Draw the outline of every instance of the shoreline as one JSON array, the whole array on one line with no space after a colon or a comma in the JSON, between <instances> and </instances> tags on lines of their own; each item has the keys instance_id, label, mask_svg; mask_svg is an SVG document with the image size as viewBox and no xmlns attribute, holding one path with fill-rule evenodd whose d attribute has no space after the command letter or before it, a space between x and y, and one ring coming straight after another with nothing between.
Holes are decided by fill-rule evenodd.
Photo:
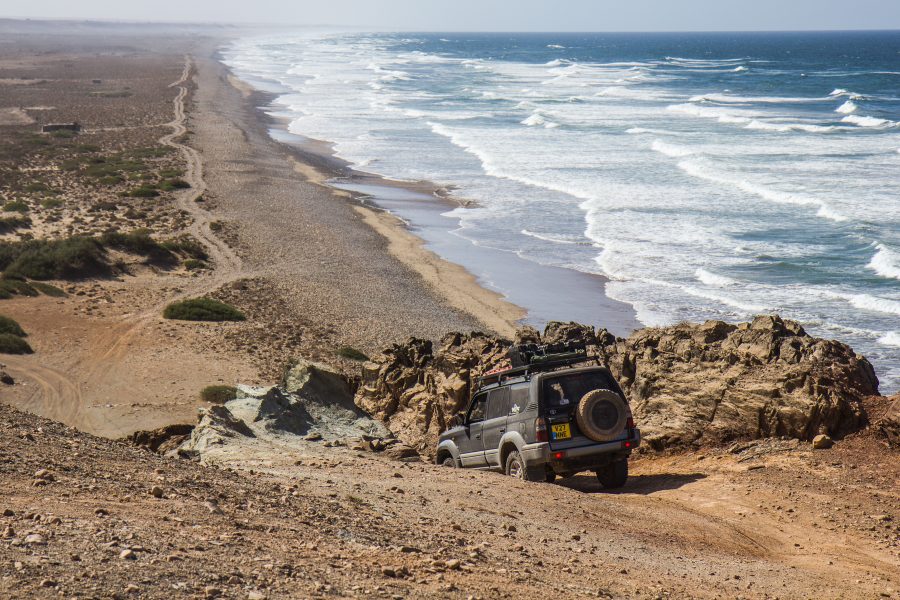
<instances>
[{"instance_id":1,"label":"shoreline","mask_svg":"<svg viewBox=\"0 0 900 600\"><path fill-rule=\"evenodd\" d=\"M528 324L539 328L553 320L589 323L623 338L644 325L637 319L634 307L606 296L605 285L609 280L606 276L535 263L510 252L481 247L454 233L459 227L459 221L443 214L456 208L477 205L477 201L453 196L453 190L426 180L402 181L358 170L349 162L337 156L330 141L316 139L289 132L290 119L271 114L274 100L281 95L277 92L253 87L253 82L242 79L225 63L219 45L212 58L228 72L227 80L252 104L258 118L272 140L287 149L296 170L309 182L356 201L366 223L387 239L389 252L419 274L455 307L472 313L481 320L493 314L514 325ZM566 289L566 295L546 291Z\"/></svg>"}]
</instances>

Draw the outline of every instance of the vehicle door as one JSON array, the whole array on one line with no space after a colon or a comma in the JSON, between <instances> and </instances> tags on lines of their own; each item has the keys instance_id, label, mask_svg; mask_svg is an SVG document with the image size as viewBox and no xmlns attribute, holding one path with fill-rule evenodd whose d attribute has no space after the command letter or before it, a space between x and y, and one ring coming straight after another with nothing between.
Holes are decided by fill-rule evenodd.
<instances>
[{"instance_id":1,"label":"vehicle door","mask_svg":"<svg viewBox=\"0 0 900 600\"><path fill-rule=\"evenodd\" d=\"M482 467L486 466L482 436L487 400L487 392L474 395L466 416L464 430L457 444L460 451L460 462L463 467Z\"/></svg>"},{"instance_id":2,"label":"vehicle door","mask_svg":"<svg viewBox=\"0 0 900 600\"><path fill-rule=\"evenodd\" d=\"M491 390L488 395L485 419L483 425L483 443L485 454L485 459L488 466L499 467L499 447L500 439L506 431L510 405L510 392L509 387L502 387Z\"/></svg>"}]
</instances>

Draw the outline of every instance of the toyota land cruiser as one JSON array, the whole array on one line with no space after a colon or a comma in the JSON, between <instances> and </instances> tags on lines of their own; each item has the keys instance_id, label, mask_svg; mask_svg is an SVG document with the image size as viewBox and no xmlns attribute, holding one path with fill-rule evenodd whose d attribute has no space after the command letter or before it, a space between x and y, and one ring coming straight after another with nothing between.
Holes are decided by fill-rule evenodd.
<instances>
[{"instance_id":1,"label":"toyota land cruiser","mask_svg":"<svg viewBox=\"0 0 900 600\"><path fill-rule=\"evenodd\" d=\"M435 462L445 466L499 471L525 480L552 482L556 476L566 477L582 471L594 471L604 488L619 488L625 484L628 476L628 456L640 443L640 433L634 424L631 411L621 389L608 369L597 365L575 366L588 360L583 348L567 344L547 346L529 344L511 348L512 367L488 372L480 381L466 411L456 416L450 429L440 435Z\"/></svg>"}]
</instances>

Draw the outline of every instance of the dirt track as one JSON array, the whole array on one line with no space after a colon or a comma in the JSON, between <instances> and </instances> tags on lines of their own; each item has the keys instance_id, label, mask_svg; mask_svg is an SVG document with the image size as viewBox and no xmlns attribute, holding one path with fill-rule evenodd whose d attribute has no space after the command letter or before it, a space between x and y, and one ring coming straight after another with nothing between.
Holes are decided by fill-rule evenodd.
<instances>
[{"instance_id":1,"label":"dirt track","mask_svg":"<svg viewBox=\"0 0 900 600\"><path fill-rule=\"evenodd\" d=\"M371 455L304 442L248 444L231 456L220 455L215 462L234 471L159 456L73 431L0 407L0 470L6 484L0 494L0 509L11 509L16 516L0 518L0 527L12 526L14 535L0 541L0 589L6 597L115 596L135 584L141 597L205 597L248 598L251 590L267 597L513 598L551 593L576 598L900 598L897 463L871 439L850 440L827 452L765 444L744 454L713 452L698 456L643 458L634 464L632 480L622 493L603 493L593 477L581 476L552 485L520 482L499 475L393 462ZM48 468L55 479L35 490L35 471ZM46 546L22 543L30 532L45 536ZM121 552L134 548L135 560L117 558ZM149 495L153 485L161 486L162 499Z\"/></svg>"},{"instance_id":2,"label":"dirt track","mask_svg":"<svg viewBox=\"0 0 900 600\"><path fill-rule=\"evenodd\" d=\"M204 245L215 268L202 277L183 280L177 290L157 294L157 300L133 312L126 312L103 327L98 327L79 340L77 351L63 368L48 365L38 356L6 356L3 360L11 374L18 380L31 380L36 386L19 403L40 414L84 430L114 436L129 432L134 426L128 422L117 424L113 415L99 410L98 397L113 398L115 403L126 404L134 395L128 380L132 372L127 363L138 354L134 347L146 345L146 337L160 337L149 330L160 323L162 310L167 304L184 298L204 295L231 281L251 274L242 271L242 261L232 249L210 230L211 214L196 202L206 191L200 156L195 149L178 141L186 132L185 100L188 96L193 67L192 57L186 55L182 75L168 87L178 89L173 101L173 120L166 124L172 131L159 139L159 143L175 148L184 156L186 168L183 177L192 187L176 192L176 204L191 217L192 223L187 231ZM136 287L158 288L161 284L156 281L144 281ZM163 415L161 421L170 421L171 415Z\"/></svg>"}]
</instances>

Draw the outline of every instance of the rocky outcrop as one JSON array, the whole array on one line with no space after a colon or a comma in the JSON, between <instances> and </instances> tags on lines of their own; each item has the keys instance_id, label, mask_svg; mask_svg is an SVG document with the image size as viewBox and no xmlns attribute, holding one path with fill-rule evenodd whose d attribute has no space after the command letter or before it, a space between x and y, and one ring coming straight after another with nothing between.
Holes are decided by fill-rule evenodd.
<instances>
[{"instance_id":1,"label":"rocky outcrop","mask_svg":"<svg viewBox=\"0 0 900 600\"><path fill-rule=\"evenodd\" d=\"M127 437L127 441L137 446L146 448L154 452L165 453L175 449L189 437L195 426L190 424L176 424L167 426L151 431L138 431Z\"/></svg>"},{"instance_id":2,"label":"rocky outcrop","mask_svg":"<svg viewBox=\"0 0 900 600\"><path fill-rule=\"evenodd\" d=\"M470 398L472 382L484 371L499 365L505 358L509 342L480 333L465 334L453 333L442 338L436 353L431 341L411 338L405 344L396 344L385 350L383 358L377 362L369 362L364 365L362 380L355 399L358 406L374 417L384 421L395 436L425 455L433 448L439 433L445 429L450 418L464 408Z\"/></svg>"},{"instance_id":3,"label":"rocky outcrop","mask_svg":"<svg viewBox=\"0 0 900 600\"><path fill-rule=\"evenodd\" d=\"M885 412L877 421L874 425L875 430L878 435L886 440L889 446L900 449L900 395L894 397L893 401L889 406Z\"/></svg>"},{"instance_id":4,"label":"rocky outcrop","mask_svg":"<svg viewBox=\"0 0 900 600\"><path fill-rule=\"evenodd\" d=\"M762 316L736 326L719 321L640 330L627 339L599 347L600 360L610 366L626 393L648 444L656 450L672 446L712 444L730 440L785 436L808 440L821 433L839 437L860 429L867 423L861 399L877 394L878 381L870 363L843 343L810 337L799 324L773 316Z\"/></svg>"},{"instance_id":5,"label":"rocky outcrop","mask_svg":"<svg viewBox=\"0 0 900 600\"><path fill-rule=\"evenodd\" d=\"M339 372L326 365L305 361L297 361L288 368L281 385L265 388L238 386L237 398L223 404L201 409L199 421L185 441L173 452L185 456L203 456L204 452L216 447L237 446L252 439L267 441L278 440L289 443L320 442L330 446L358 446L362 449L377 452L383 451L389 456L408 459L410 448L404 449L381 422L373 419L354 403L350 382Z\"/></svg>"},{"instance_id":6,"label":"rocky outcrop","mask_svg":"<svg viewBox=\"0 0 900 600\"><path fill-rule=\"evenodd\" d=\"M585 342L593 361L608 366L623 386L648 446L655 449L717 444L733 440L788 436L808 441L820 433L840 437L863 427L867 419L860 400L877 392L878 381L869 362L842 343L810 337L799 324L773 316L763 316L737 326L718 321L639 330L627 339L617 339L608 332L573 323L549 323L541 336L532 327L521 330L516 337L517 342ZM468 335L454 334L445 337L436 352L428 341L414 339L386 350L381 360L366 364L356 401L361 408L385 422L396 436L426 454L432 452L438 435L446 427L449 417L461 410L469 398L475 377L503 363L509 342L477 333Z\"/></svg>"}]
</instances>

